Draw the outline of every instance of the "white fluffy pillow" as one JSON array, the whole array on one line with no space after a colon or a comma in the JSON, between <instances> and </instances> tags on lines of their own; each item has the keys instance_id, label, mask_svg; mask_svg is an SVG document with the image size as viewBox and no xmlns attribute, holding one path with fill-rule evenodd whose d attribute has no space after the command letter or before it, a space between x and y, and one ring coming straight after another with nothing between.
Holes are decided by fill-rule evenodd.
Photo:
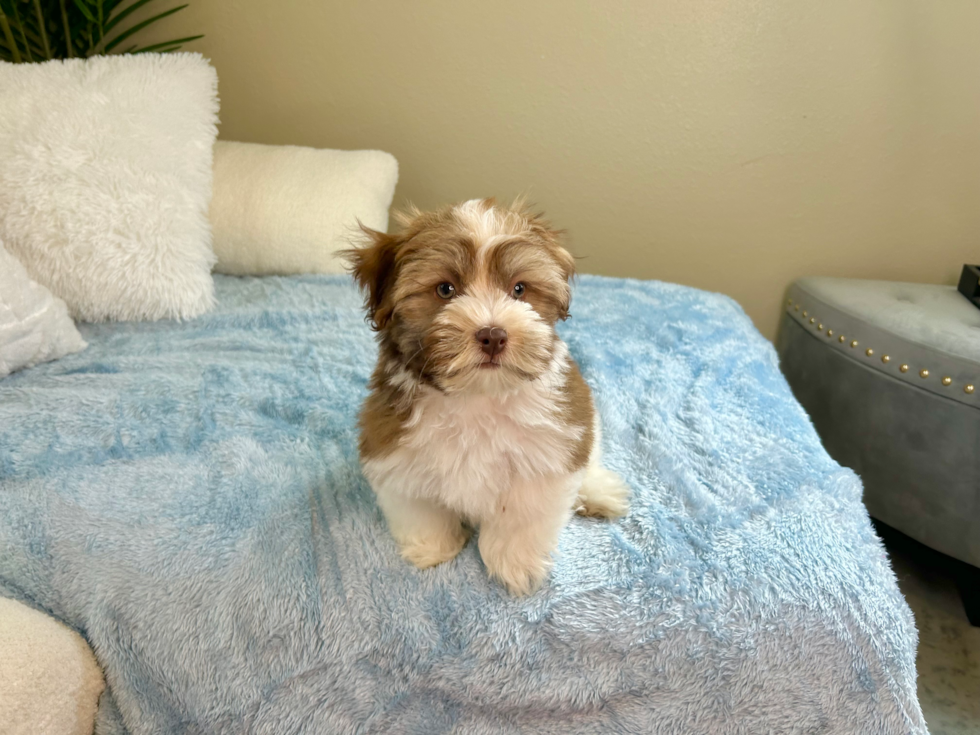
<instances>
[{"instance_id":1,"label":"white fluffy pillow","mask_svg":"<svg viewBox=\"0 0 980 735\"><path fill-rule=\"evenodd\" d=\"M59 358L85 348L86 344L68 315L65 303L51 294L47 289L30 280L24 268L0 243L0 379L16 370Z\"/></svg>"},{"instance_id":2,"label":"white fluffy pillow","mask_svg":"<svg viewBox=\"0 0 980 735\"><path fill-rule=\"evenodd\" d=\"M84 321L189 318L202 313L213 306L212 255L208 209L212 177L212 146L217 133L217 76L206 60L196 54L146 54L75 59L34 64L0 64L0 237L35 280L66 301L72 314Z\"/></svg>"},{"instance_id":3,"label":"white fluffy pillow","mask_svg":"<svg viewBox=\"0 0 980 735\"><path fill-rule=\"evenodd\" d=\"M214 249L218 260L215 271L236 275L256 275L343 272L343 264L334 256L338 250L348 247L351 234L357 231L357 221L384 232L398 176L397 160L390 154L375 150L345 151L218 141L214 150L214 189L210 212L214 236Z\"/></svg>"}]
</instances>

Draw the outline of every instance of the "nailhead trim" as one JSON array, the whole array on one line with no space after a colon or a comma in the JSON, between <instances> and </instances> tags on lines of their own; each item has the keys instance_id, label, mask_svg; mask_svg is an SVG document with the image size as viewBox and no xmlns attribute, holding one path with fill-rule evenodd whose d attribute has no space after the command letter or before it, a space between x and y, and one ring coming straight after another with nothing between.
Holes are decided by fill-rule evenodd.
<instances>
[{"instance_id":1,"label":"nailhead trim","mask_svg":"<svg viewBox=\"0 0 980 735\"><path fill-rule=\"evenodd\" d=\"M808 318L808 323L814 326L818 332L824 332L824 324L815 317L810 317L808 309L802 309L802 315L804 319ZM801 310L802 303L794 303L793 299L787 299L787 312L791 306L796 313ZM976 389L974 383L967 383L962 387L965 394L972 395ZM919 377L924 380L929 378L931 374L929 368L921 368L918 372ZM948 376L944 376L940 382L943 387L951 387L953 380ZM901 363L898 368L900 373L907 373L911 367L906 363ZM886 354L881 356L882 365L888 365L892 359L890 355ZM872 357L876 354L874 348L869 347L864 350L867 357ZM833 337L835 332L829 326L826 330L826 337ZM861 343L856 339L851 339L850 348L855 348ZM840 334L837 341L842 344L846 342L846 335Z\"/></svg>"}]
</instances>

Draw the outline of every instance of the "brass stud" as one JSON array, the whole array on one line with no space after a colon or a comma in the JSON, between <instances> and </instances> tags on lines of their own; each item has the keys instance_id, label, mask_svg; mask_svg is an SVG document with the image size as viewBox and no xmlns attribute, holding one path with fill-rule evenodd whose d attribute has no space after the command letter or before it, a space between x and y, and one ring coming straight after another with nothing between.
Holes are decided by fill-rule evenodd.
<instances>
[{"instance_id":1,"label":"brass stud","mask_svg":"<svg viewBox=\"0 0 980 735\"><path fill-rule=\"evenodd\" d=\"M973 384L969 384L964 387L964 392L968 394L972 394L975 390L975 386Z\"/></svg>"},{"instance_id":2,"label":"brass stud","mask_svg":"<svg viewBox=\"0 0 980 735\"><path fill-rule=\"evenodd\" d=\"M851 348L854 348L858 346L859 344L860 343L856 340L852 340L850 343Z\"/></svg>"},{"instance_id":3,"label":"brass stud","mask_svg":"<svg viewBox=\"0 0 980 735\"><path fill-rule=\"evenodd\" d=\"M909 370L909 368L908 364L901 364L899 367L900 372L905 373Z\"/></svg>"},{"instance_id":4,"label":"brass stud","mask_svg":"<svg viewBox=\"0 0 980 735\"><path fill-rule=\"evenodd\" d=\"M947 386L951 385L952 381L951 377L947 376L946 376L942 378L942 385Z\"/></svg>"},{"instance_id":5,"label":"brass stud","mask_svg":"<svg viewBox=\"0 0 980 735\"><path fill-rule=\"evenodd\" d=\"M921 369L919 373L920 377L924 379L929 377L929 373L930 374L928 369Z\"/></svg>"},{"instance_id":6,"label":"brass stud","mask_svg":"<svg viewBox=\"0 0 980 735\"><path fill-rule=\"evenodd\" d=\"M818 328L819 331L823 331L823 324L821 323L819 323L817 328Z\"/></svg>"},{"instance_id":7,"label":"brass stud","mask_svg":"<svg viewBox=\"0 0 980 735\"><path fill-rule=\"evenodd\" d=\"M881 359L882 363L886 364L890 362L890 356L886 354L881 357Z\"/></svg>"},{"instance_id":8,"label":"brass stud","mask_svg":"<svg viewBox=\"0 0 980 735\"><path fill-rule=\"evenodd\" d=\"M832 337L833 335L834 334L832 329L828 329L827 331L827 335L828 337Z\"/></svg>"},{"instance_id":9,"label":"brass stud","mask_svg":"<svg viewBox=\"0 0 980 735\"><path fill-rule=\"evenodd\" d=\"M838 338L838 340L840 343L844 343L845 341L845 337L844 335L840 335Z\"/></svg>"},{"instance_id":10,"label":"brass stud","mask_svg":"<svg viewBox=\"0 0 980 735\"><path fill-rule=\"evenodd\" d=\"M874 355L874 351L872 348L868 348L865 352L868 357L870 357Z\"/></svg>"},{"instance_id":11,"label":"brass stud","mask_svg":"<svg viewBox=\"0 0 980 735\"><path fill-rule=\"evenodd\" d=\"M799 305L795 305L794 308L795 311L799 311Z\"/></svg>"},{"instance_id":12,"label":"brass stud","mask_svg":"<svg viewBox=\"0 0 980 735\"><path fill-rule=\"evenodd\" d=\"M815 323L816 319L811 317L809 320L810 325L811 324Z\"/></svg>"},{"instance_id":13,"label":"brass stud","mask_svg":"<svg viewBox=\"0 0 980 735\"><path fill-rule=\"evenodd\" d=\"M787 301L787 305L790 306L793 304L793 300L792 299L788 299Z\"/></svg>"},{"instance_id":14,"label":"brass stud","mask_svg":"<svg viewBox=\"0 0 980 735\"><path fill-rule=\"evenodd\" d=\"M805 319L808 315L808 313L805 309L802 314L802 315Z\"/></svg>"}]
</instances>

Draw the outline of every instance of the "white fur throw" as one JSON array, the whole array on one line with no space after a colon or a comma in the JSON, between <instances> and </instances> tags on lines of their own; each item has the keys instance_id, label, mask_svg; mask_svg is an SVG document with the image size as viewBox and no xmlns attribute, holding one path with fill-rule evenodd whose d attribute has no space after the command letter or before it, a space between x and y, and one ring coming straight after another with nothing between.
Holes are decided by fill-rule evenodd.
<instances>
[{"instance_id":1,"label":"white fur throw","mask_svg":"<svg viewBox=\"0 0 980 735\"><path fill-rule=\"evenodd\" d=\"M0 64L0 237L25 266L32 278L66 301L73 316L89 321L188 318L206 312L214 303L211 269L214 260L207 214L212 182L212 152L217 120L216 72L197 54L145 54L23 64Z\"/></svg>"},{"instance_id":2,"label":"white fur throw","mask_svg":"<svg viewBox=\"0 0 980 735\"><path fill-rule=\"evenodd\" d=\"M87 735L93 731L98 700L104 688L103 675L89 646L77 633L51 617L12 600L0 598L0 731L6 735Z\"/></svg>"},{"instance_id":3,"label":"white fur throw","mask_svg":"<svg viewBox=\"0 0 980 735\"><path fill-rule=\"evenodd\" d=\"M218 272L236 275L256 275L343 272L343 265L335 256L337 251L350 245L350 236L357 231L357 221L380 231L387 230L388 214L398 176L398 162L390 154L375 150L344 151L217 141L214 151L214 193L210 210Z\"/></svg>"},{"instance_id":4,"label":"white fur throw","mask_svg":"<svg viewBox=\"0 0 980 735\"><path fill-rule=\"evenodd\" d=\"M85 349L86 344L68 315L66 304L42 286L32 281L23 267L4 247L0 241L0 379L14 371L46 361L57 359L67 354Z\"/></svg>"}]
</instances>

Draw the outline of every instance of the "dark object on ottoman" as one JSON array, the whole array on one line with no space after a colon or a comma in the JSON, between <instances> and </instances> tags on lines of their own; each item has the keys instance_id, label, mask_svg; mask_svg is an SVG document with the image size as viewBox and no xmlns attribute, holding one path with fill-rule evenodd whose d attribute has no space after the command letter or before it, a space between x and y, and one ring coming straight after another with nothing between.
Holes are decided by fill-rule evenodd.
<instances>
[{"instance_id":1,"label":"dark object on ottoman","mask_svg":"<svg viewBox=\"0 0 980 735\"><path fill-rule=\"evenodd\" d=\"M798 400L807 410L829 453L839 462L856 470L865 483L864 501L872 516L925 544L976 568L980 565L980 312L953 287L830 278L803 278L790 286L777 341L782 368ZM971 621L977 624L980 614L974 580L962 586Z\"/></svg>"},{"instance_id":2,"label":"dark object on ottoman","mask_svg":"<svg viewBox=\"0 0 980 735\"><path fill-rule=\"evenodd\" d=\"M980 308L980 266L976 265L964 265L958 285L958 291L970 301L975 307Z\"/></svg>"}]
</instances>

